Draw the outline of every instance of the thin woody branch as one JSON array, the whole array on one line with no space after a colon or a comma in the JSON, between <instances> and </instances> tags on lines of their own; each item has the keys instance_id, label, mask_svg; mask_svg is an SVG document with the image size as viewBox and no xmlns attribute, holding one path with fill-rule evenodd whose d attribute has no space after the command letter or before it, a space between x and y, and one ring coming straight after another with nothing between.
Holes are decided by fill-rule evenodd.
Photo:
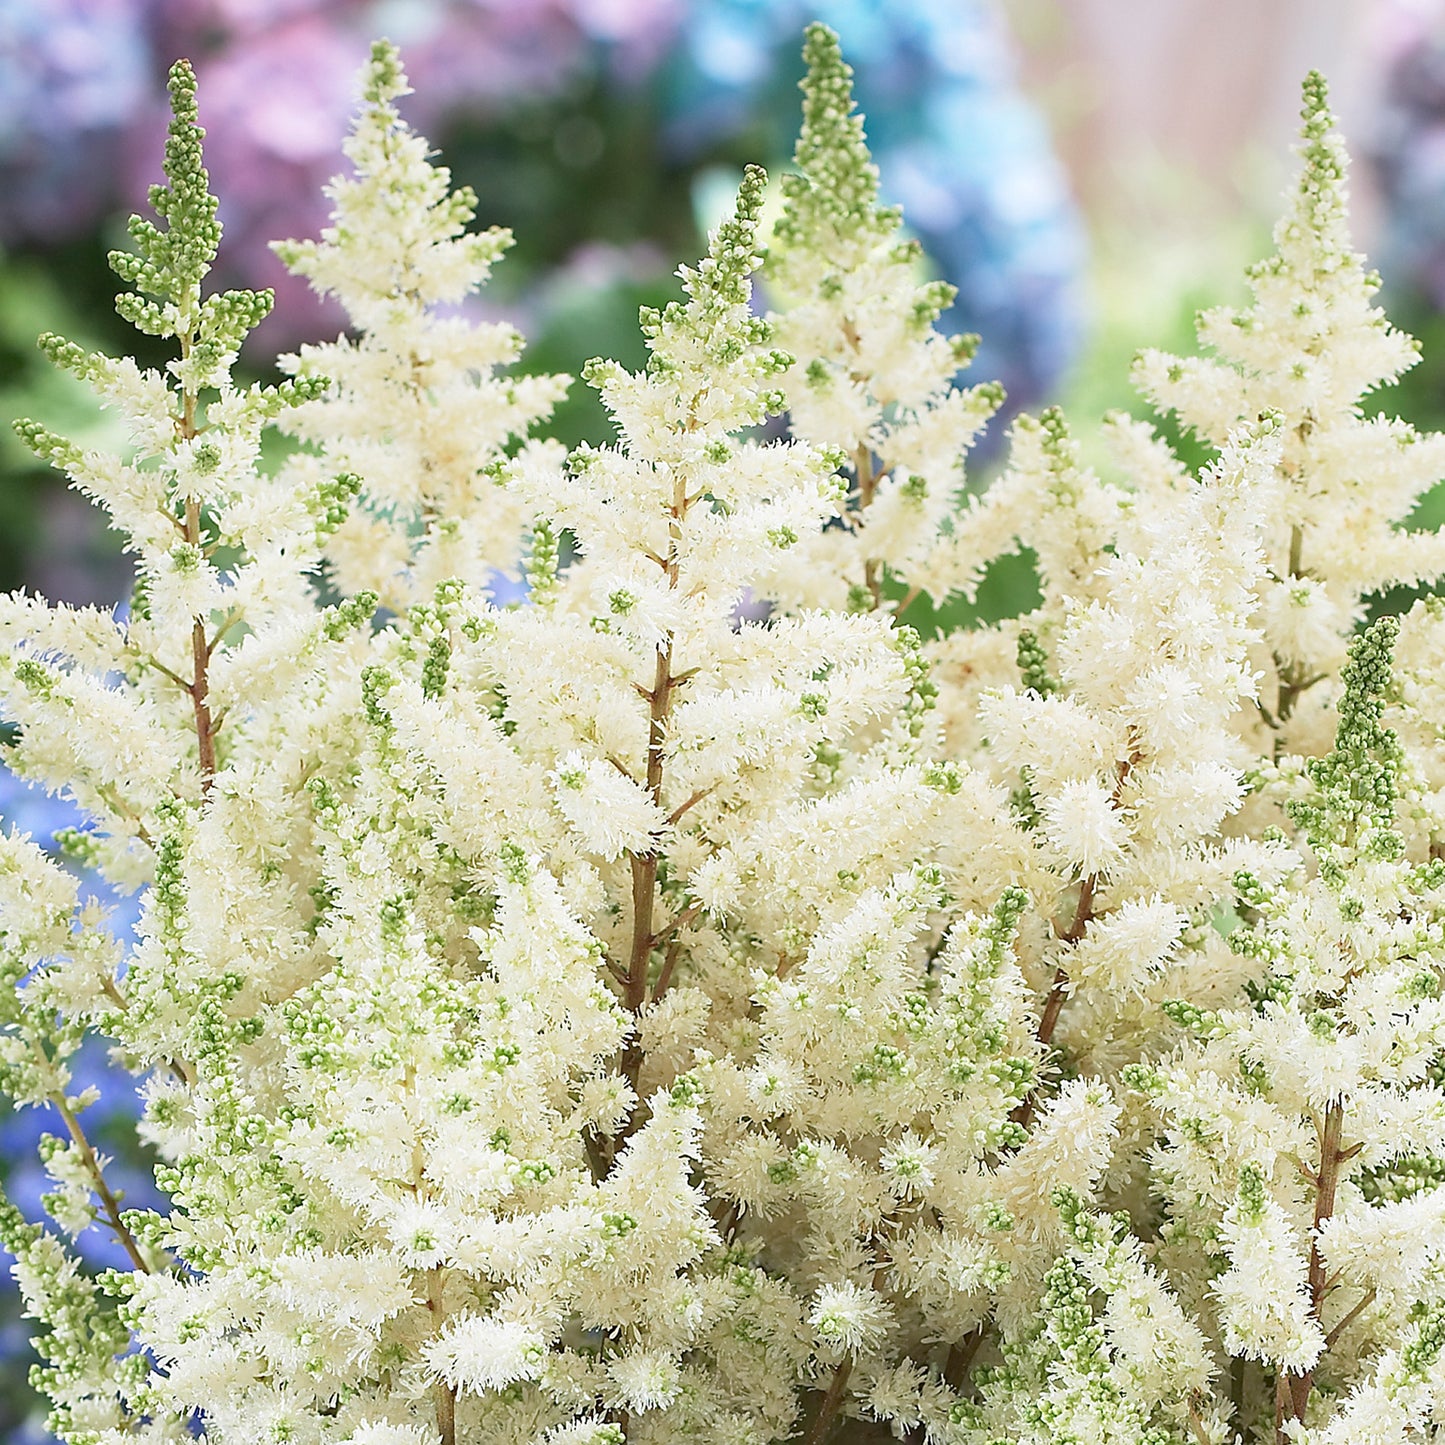
<instances>
[{"instance_id":1,"label":"thin woody branch","mask_svg":"<svg viewBox=\"0 0 1445 1445\"><path fill-rule=\"evenodd\" d=\"M122 1217L119 1199L109 1187L97 1156L76 1114L63 1094L58 1093L51 1096L51 1101L60 1114L82 1162L109 1226L136 1270L144 1274L151 1274L151 1268L138 1242Z\"/></svg>"}]
</instances>

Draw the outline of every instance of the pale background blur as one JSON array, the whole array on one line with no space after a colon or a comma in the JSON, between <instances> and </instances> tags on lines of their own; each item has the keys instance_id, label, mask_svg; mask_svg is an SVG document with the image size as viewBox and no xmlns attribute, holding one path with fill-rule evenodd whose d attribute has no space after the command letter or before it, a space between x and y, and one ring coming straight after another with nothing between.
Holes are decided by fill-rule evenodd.
<instances>
[{"instance_id":1,"label":"pale background blur","mask_svg":"<svg viewBox=\"0 0 1445 1445\"><path fill-rule=\"evenodd\" d=\"M1300 80L1310 68L1323 71L1346 133L1361 142L1372 136L1383 69L1441 11L1439 4L1408 0L1003 0L1021 52L1025 85L1049 113L1055 141L1089 213L1109 221L1125 218L1173 224L1186 182L1201 181L1216 201L1258 204L1283 182L1297 117ZM1173 175L1173 183L1158 184L1161 173Z\"/></svg>"},{"instance_id":2,"label":"pale background blur","mask_svg":"<svg viewBox=\"0 0 1445 1445\"><path fill-rule=\"evenodd\" d=\"M1352 158L1351 207L1355 243L1384 274L1386 309L1426 342L1426 362L1379 402L1429 426L1445 423L1445 331L1438 324L1445 293L1445 0L1001 0L1016 43L1023 89L1045 114L1089 234L1083 346L1060 388L1063 399L1083 432L1108 407L1136 405L1122 379L1140 346L1191 349L1193 313L1202 306L1245 299L1244 266L1265 253L1292 174L1301 80L1310 69L1323 71Z\"/></svg>"}]
</instances>

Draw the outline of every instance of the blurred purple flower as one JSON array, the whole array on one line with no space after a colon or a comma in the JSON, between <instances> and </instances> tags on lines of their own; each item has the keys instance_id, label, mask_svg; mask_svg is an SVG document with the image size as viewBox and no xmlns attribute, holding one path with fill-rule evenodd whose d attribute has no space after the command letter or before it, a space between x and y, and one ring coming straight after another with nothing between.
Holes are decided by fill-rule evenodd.
<instances>
[{"instance_id":1,"label":"blurred purple flower","mask_svg":"<svg viewBox=\"0 0 1445 1445\"><path fill-rule=\"evenodd\" d=\"M155 88L145 27L149 0L0 0L0 244L68 236L94 223L110 205L121 132L142 114Z\"/></svg>"},{"instance_id":2,"label":"blurred purple flower","mask_svg":"<svg viewBox=\"0 0 1445 1445\"><path fill-rule=\"evenodd\" d=\"M1395 24L1387 25L1383 45L1388 62L1371 156L1384 201L1380 257L1384 273L1395 284L1416 291L1436 309L1445 308L1445 145L1445 6L1426 6L1385 6L1386 20L1393 16Z\"/></svg>"},{"instance_id":3,"label":"blurred purple flower","mask_svg":"<svg viewBox=\"0 0 1445 1445\"><path fill-rule=\"evenodd\" d=\"M162 77L171 59L188 54L197 65L210 164L226 230L217 283L275 287L280 304L252 343L257 357L336 330L342 318L286 273L267 248L274 238L317 235L328 218L322 187L334 171L353 100L353 77L373 35L388 34L402 47L417 93L405 102L408 119L435 136L452 112L496 113L523 95L534 102L595 71L627 86L657 76L668 101L670 139L676 150L696 152L765 115L782 154L796 125L796 96L786 82L802 25L817 13L838 29L857 69L858 92L888 187L948 277L960 286L959 320L985 335L976 374L1001 374L1018 399L1045 391L1074 346L1081 233L1040 121L1016 90L1005 25L991 0L594 0L0 0L0 240L51 237L86 226L107 208L136 207L157 175L166 116Z\"/></svg>"},{"instance_id":4,"label":"blurred purple flower","mask_svg":"<svg viewBox=\"0 0 1445 1445\"><path fill-rule=\"evenodd\" d=\"M614 75L634 81L654 67L679 6L675 0L207 0L0 0L0 243L56 239L82 230L113 209L140 209L148 186L157 179L167 116L163 73L177 56L191 57L198 71L208 159L226 230L217 283L276 288L278 313L255 335L254 352L261 356L339 328L341 314L287 274L268 249L272 239L317 235L330 213L322 188L339 166L339 149L355 104L354 78L374 35L389 34L402 46L417 94L406 102L408 117L423 131L436 132L447 113L463 107L486 115L523 95L533 98L553 94L603 56Z\"/></svg>"},{"instance_id":5,"label":"blurred purple flower","mask_svg":"<svg viewBox=\"0 0 1445 1445\"><path fill-rule=\"evenodd\" d=\"M195 55L201 99L201 117L207 131L207 161L220 202L224 239L217 266L216 285L274 287L278 300L276 311L255 336L256 355L265 355L344 324L340 310L316 297L305 282L289 275L268 247L273 239L317 235L330 214L322 188L338 165L339 150L353 105L353 81L368 47L361 35L337 26L319 7L275 0L257 8L276 13L277 23L266 29L253 29L207 52L202 46L204 27L192 35L165 34L166 49ZM126 195L140 197L158 174L168 112L163 96L157 94L129 146ZM192 25L220 6L187 6Z\"/></svg>"}]
</instances>

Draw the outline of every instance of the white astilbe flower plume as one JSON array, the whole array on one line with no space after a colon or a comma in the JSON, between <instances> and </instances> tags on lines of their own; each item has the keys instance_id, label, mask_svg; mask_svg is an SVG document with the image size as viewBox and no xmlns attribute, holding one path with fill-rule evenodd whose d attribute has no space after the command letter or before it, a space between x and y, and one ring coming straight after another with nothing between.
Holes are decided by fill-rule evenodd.
<instances>
[{"instance_id":1,"label":"white astilbe flower plume","mask_svg":"<svg viewBox=\"0 0 1445 1445\"><path fill-rule=\"evenodd\" d=\"M585 759L575 750L564 757L552 777L559 808L578 833L585 847L610 861L625 852L643 853L655 848L668 821L661 809L632 781L608 763Z\"/></svg>"},{"instance_id":2,"label":"white astilbe flower plume","mask_svg":"<svg viewBox=\"0 0 1445 1445\"><path fill-rule=\"evenodd\" d=\"M1264 1361L1297 1374L1313 1367L1324 1347L1323 1330L1310 1315L1305 1257L1281 1207L1266 1195L1263 1174L1255 1165L1242 1170L1237 1200L1223 1215L1221 1233L1230 1268L1210 1286L1220 1308L1226 1346L1231 1352Z\"/></svg>"},{"instance_id":3,"label":"white astilbe flower plume","mask_svg":"<svg viewBox=\"0 0 1445 1445\"><path fill-rule=\"evenodd\" d=\"M348 593L369 588L388 606L425 599L439 582L457 576L484 585L489 568L512 566L529 520L488 471L511 438L520 437L565 393L567 378L554 376L500 377L493 373L519 357L523 338L512 326L443 313L480 288L513 239L503 227L468 234L477 199L469 188L450 189L450 172L429 162L426 141L404 126L395 104L409 89L394 51L380 43L366 75L363 110L343 148L356 173L332 182L333 222L319 241L290 241L275 247L289 268L344 305L359 336L306 347L283 363L295 375L323 374L333 380L328 396L295 413L292 434L317 445L327 465L357 479L365 504L331 536L328 553L337 579ZM405 228L390 224L401 196L412 209L413 223ZM417 539L406 532L412 518L419 522Z\"/></svg>"},{"instance_id":4,"label":"white astilbe flower plume","mask_svg":"<svg viewBox=\"0 0 1445 1445\"><path fill-rule=\"evenodd\" d=\"M809 1318L810 1323L827 1346L851 1353L858 1353L875 1348L882 1343L891 1320L886 1304L875 1290L858 1286L849 1280L836 1284L825 1285L818 1290Z\"/></svg>"},{"instance_id":5,"label":"white astilbe flower plume","mask_svg":"<svg viewBox=\"0 0 1445 1445\"><path fill-rule=\"evenodd\" d=\"M83 448L29 421L19 435L105 511L138 564L125 613L0 598L3 763L82 812L53 842L0 829L0 1089L47 1116L45 1228L0 1198L0 1232L43 1365L31 1375L62 1441L328 1445L838 1445L883 1430L923 1445L1419 1445L1441 1433L1445 1272L1445 604L1426 598L1398 622L1388 589L1441 571L1440 536L1400 525L1445 464L1442 440L1364 413L1360 398L1413 354L1377 311L1344 227L1343 159L1317 76L1306 81L1304 171L1247 311L1205 314L1214 361L1143 356L1137 375L1216 455L1198 473L1142 422L1108 423L1115 473L1095 474L1059 410L1018 420L996 485L963 496L962 455L1000 396L954 380L970 348L934 328L950 288L923 279L870 159L836 35L810 26L798 161L764 262L764 174L753 166L675 300L640 315L646 361L587 365L613 429L570 450L526 435L561 392L559 378L507 375L521 337L462 311L509 238L466 230L474 209L399 116L406 83L393 47L374 48L329 229L283 254L351 312L355 334L287 359L281 385L238 385L230 369L270 296L207 289L219 239L190 67L175 66L164 184L115 257L121 315L172 352L159 370L44 337L44 351L116 411L136 455ZM76 1055L93 1047L135 1075L157 1208L130 1209L114 1178L128 1143ZM1025 616L964 624L994 559L1017 550L1040 584ZM137 926L117 929L84 873L139 894ZM498 607L493 568L521 569L526 597ZM96 1226L122 1266L96 1274L83 1255Z\"/></svg>"},{"instance_id":6,"label":"white astilbe flower plume","mask_svg":"<svg viewBox=\"0 0 1445 1445\"><path fill-rule=\"evenodd\" d=\"M427 1365L454 1390L479 1391L500 1389L517 1381L535 1378L544 1365L547 1342L536 1330L517 1320L467 1316L454 1321L424 1350Z\"/></svg>"}]
</instances>

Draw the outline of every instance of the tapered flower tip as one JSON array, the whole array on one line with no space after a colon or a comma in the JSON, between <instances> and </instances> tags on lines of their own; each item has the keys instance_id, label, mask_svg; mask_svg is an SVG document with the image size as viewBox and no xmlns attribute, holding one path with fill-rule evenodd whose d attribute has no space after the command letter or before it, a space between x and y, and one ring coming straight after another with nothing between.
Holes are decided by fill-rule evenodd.
<instances>
[{"instance_id":1,"label":"tapered flower tip","mask_svg":"<svg viewBox=\"0 0 1445 1445\"><path fill-rule=\"evenodd\" d=\"M369 104L382 105L411 92L402 66L398 47L388 39L377 39L372 45L369 60L363 75L362 98Z\"/></svg>"},{"instance_id":2,"label":"tapered flower tip","mask_svg":"<svg viewBox=\"0 0 1445 1445\"><path fill-rule=\"evenodd\" d=\"M1328 84L1322 73L1312 69L1305 77L1302 87L1303 102L1301 112L1304 135L1307 140L1320 138L1334 126L1335 119L1328 106Z\"/></svg>"}]
</instances>

